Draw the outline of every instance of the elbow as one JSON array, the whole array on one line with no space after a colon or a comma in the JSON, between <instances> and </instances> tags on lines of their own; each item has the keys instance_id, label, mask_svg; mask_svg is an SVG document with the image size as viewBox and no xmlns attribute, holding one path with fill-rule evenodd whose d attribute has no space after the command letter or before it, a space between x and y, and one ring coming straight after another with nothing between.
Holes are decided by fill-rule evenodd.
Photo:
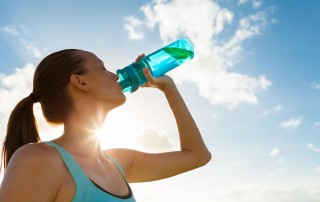
<instances>
[{"instance_id":1,"label":"elbow","mask_svg":"<svg viewBox=\"0 0 320 202\"><path fill-rule=\"evenodd\" d=\"M203 160L202 161L203 165L205 165L211 161L212 157L211 153L209 152L211 151L207 151L206 154L203 155Z\"/></svg>"},{"instance_id":2,"label":"elbow","mask_svg":"<svg viewBox=\"0 0 320 202\"><path fill-rule=\"evenodd\" d=\"M211 153L207 150L200 152L196 152L198 153L191 152L187 150L184 150L184 152L186 152L190 158L190 162L192 166L191 170L192 169L193 169L204 166L210 162L212 158L212 157Z\"/></svg>"},{"instance_id":3,"label":"elbow","mask_svg":"<svg viewBox=\"0 0 320 202\"><path fill-rule=\"evenodd\" d=\"M210 152L208 151L204 152L203 154L199 155L198 160L199 165L197 166L201 167L204 166L210 162L212 158L212 156Z\"/></svg>"}]
</instances>

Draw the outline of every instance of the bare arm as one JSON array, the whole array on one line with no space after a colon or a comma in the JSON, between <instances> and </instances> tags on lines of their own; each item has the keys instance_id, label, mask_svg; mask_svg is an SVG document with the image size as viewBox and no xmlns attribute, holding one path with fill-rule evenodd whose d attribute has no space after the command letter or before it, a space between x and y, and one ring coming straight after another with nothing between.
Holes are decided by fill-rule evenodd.
<instances>
[{"instance_id":1,"label":"bare arm","mask_svg":"<svg viewBox=\"0 0 320 202\"><path fill-rule=\"evenodd\" d=\"M152 77L150 72L145 69L144 72L149 82L146 87L153 87L158 88L163 91L176 120L180 139L180 151L155 154L151 154L130 150L121 149L108 151L118 159L124 168L127 178L129 182L136 182L158 180L182 173L204 165L211 160L211 155L203 141L201 135L195 122L174 83L170 77L164 76L156 79Z\"/></svg>"}]
</instances>

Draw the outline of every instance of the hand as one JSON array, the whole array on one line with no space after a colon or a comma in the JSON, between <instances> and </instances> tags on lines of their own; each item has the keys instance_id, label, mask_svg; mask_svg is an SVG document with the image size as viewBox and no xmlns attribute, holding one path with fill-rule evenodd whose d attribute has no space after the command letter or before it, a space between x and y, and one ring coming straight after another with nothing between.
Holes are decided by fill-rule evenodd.
<instances>
[{"instance_id":1,"label":"hand","mask_svg":"<svg viewBox=\"0 0 320 202\"><path fill-rule=\"evenodd\" d=\"M166 75L160 76L162 77L154 78L152 75L151 71L146 67L144 69L143 67L143 72L148 81L148 82L142 85L142 87L150 87L157 88L163 91L165 91L171 89L176 89L175 83L174 82L172 78Z\"/></svg>"},{"instance_id":2,"label":"hand","mask_svg":"<svg viewBox=\"0 0 320 202\"><path fill-rule=\"evenodd\" d=\"M175 83L174 82L171 77L170 77L166 75L156 78L153 77L151 72L146 66L143 70L143 72L148 81L148 82L142 85L142 87L152 87L157 88L163 91L167 90L168 89L176 89ZM141 54L136 58L135 63L140 61L145 55L146 54Z\"/></svg>"},{"instance_id":3,"label":"hand","mask_svg":"<svg viewBox=\"0 0 320 202\"><path fill-rule=\"evenodd\" d=\"M136 58L135 63L139 62L145 55L146 54L141 54Z\"/></svg>"}]
</instances>

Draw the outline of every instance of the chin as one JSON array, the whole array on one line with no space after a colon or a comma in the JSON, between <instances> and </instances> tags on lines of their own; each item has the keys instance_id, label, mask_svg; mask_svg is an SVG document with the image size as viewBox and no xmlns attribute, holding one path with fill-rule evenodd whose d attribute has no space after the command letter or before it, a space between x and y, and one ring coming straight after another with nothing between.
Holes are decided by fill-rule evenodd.
<instances>
[{"instance_id":1,"label":"chin","mask_svg":"<svg viewBox=\"0 0 320 202\"><path fill-rule=\"evenodd\" d=\"M119 106L123 105L126 101L126 97L123 93L121 97L118 97L120 98L116 101L114 102L118 104L116 105Z\"/></svg>"},{"instance_id":2,"label":"chin","mask_svg":"<svg viewBox=\"0 0 320 202\"><path fill-rule=\"evenodd\" d=\"M124 94L123 97L122 101L120 105L123 105L126 101L126 96Z\"/></svg>"}]
</instances>

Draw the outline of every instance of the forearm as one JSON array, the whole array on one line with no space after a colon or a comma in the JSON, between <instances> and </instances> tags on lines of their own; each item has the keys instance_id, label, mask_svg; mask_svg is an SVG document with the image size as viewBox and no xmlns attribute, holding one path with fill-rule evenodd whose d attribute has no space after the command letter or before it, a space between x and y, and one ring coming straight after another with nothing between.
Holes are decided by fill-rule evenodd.
<instances>
[{"instance_id":1,"label":"forearm","mask_svg":"<svg viewBox=\"0 0 320 202\"><path fill-rule=\"evenodd\" d=\"M180 145L182 154L187 154L187 158L194 163L195 166L202 165L206 163L211 159L211 155L204 143L198 128L195 122L177 88L173 80L169 77L165 75L161 77L157 78L153 78L149 69L144 67L143 71L148 81L144 86L147 87L154 87L159 89L164 92L165 95L176 120L180 138Z\"/></svg>"},{"instance_id":2,"label":"forearm","mask_svg":"<svg viewBox=\"0 0 320 202\"><path fill-rule=\"evenodd\" d=\"M204 165L211 159L211 155L203 141L198 128L184 101L176 87L174 81L166 75L156 78L154 78L148 68L144 68L143 71L148 81L143 87L152 87L160 89L165 95L176 120L180 138L180 151L170 152L166 152L154 154L134 151L122 150L115 151L115 155L121 160L123 165L128 165L130 166L125 166L126 174L129 180L133 182L151 181L165 178L180 174Z\"/></svg>"},{"instance_id":3,"label":"forearm","mask_svg":"<svg viewBox=\"0 0 320 202\"><path fill-rule=\"evenodd\" d=\"M176 120L177 125L179 133L181 152L187 152L201 162L206 163L211 159L211 155L206 146L201 136L201 134L195 122L184 101L178 90L175 85L171 85L169 89L163 90Z\"/></svg>"}]
</instances>

